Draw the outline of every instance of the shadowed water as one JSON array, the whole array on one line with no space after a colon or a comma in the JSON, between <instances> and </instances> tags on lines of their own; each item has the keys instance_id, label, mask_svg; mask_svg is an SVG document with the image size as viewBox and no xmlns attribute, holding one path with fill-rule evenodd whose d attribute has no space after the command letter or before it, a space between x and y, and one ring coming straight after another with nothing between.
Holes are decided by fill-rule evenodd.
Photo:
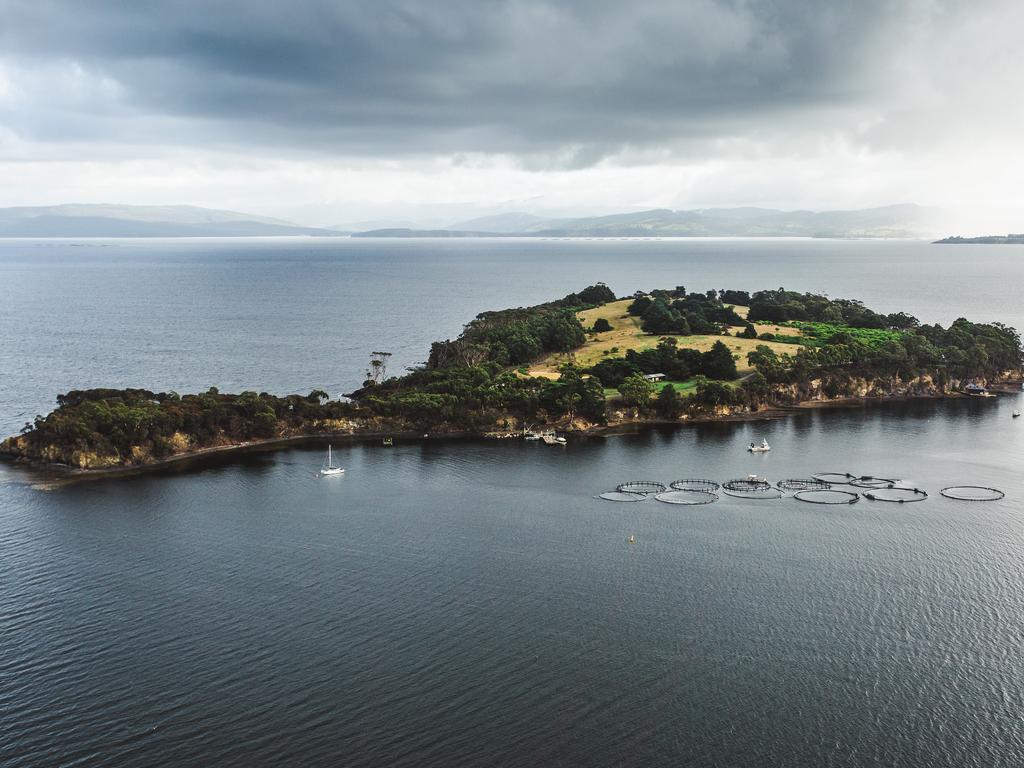
<instances>
[{"instance_id":1,"label":"shadowed water","mask_svg":"<svg viewBox=\"0 0 1024 768\"><path fill-rule=\"evenodd\" d=\"M316 480L323 448L311 446L217 461L204 468L35 490L22 472L0 469L0 765L576 765L1015 766L1024 759L1024 681L1019 642L1024 633L1023 420L1010 418L1019 396L991 400L932 401L802 413L775 421L708 425L570 442L564 449L512 441L334 446L345 476ZM237 362L268 373L266 388L284 392L287 375L315 387L335 356L338 386L357 369L322 347L333 321L341 346L376 348L377 330L395 340L455 333L468 314L504 302L481 298L495 251L442 250L441 267L419 264L405 243L394 257L405 272L422 269L404 301L390 265L364 264L363 296L391 280L394 323L363 331L364 312L322 311L315 273L354 255L317 255L311 268L295 256L230 256L160 245L170 266L146 251L139 266L60 256L37 267L7 256L0 271L19 276L15 309L4 308L3 354L32 349L3 377L3 421L14 422L9 404L46 402L67 369L92 383L136 383L131 374L157 379L152 386L234 385L218 376ZM924 503L830 506L724 498L708 506L602 502L592 497L628 479L731 478L756 471L776 480L819 470L894 476L932 492ZM531 286L527 266L505 265L504 285L523 286L523 305L626 270L599 245L551 244L550 281ZM254 301L245 342L196 328L200 318L242 305L255 282L292 295L297 333L272 354L274 328ZM687 250L654 256L631 245L652 271L615 289L680 282L702 287L731 283L726 272L704 281L674 263L696 258ZM58 266L104 286L119 269L139 304L132 311L72 292L73 280L49 282ZM929 320L961 314L950 299L900 299L891 285L879 285L878 308L914 311ZM939 487L962 483L996 486L1008 494L998 503L955 502L936 495ZM419 327L430 292L451 298L444 332ZM456 273L453 253L468 262L463 289L421 275ZM825 275L807 277L793 288L837 283L832 293L872 297ZM182 348L153 355L158 320L175 314L166 348ZM195 298L204 270L219 292L217 302ZM23 316L34 290L43 312L34 326ZM772 453L750 456L745 445L765 436ZM28 338L10 336L13 321Z\"/></svg>"}]
</instances>

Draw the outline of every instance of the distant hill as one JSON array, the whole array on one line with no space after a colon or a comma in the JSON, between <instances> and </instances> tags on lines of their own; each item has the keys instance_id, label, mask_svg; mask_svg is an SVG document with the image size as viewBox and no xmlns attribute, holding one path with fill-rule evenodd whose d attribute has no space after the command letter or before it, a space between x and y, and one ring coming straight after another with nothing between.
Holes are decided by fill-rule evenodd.
<instances>
[{"instance_id":1,"label":"distant hill","mask_svg":"<svg viewBox=\"0 0 1024 768\"><path fill-rule=\"evenodd\" d=\"M339 235L336 231L301 226L281 220L230 211L209 209L192 206L147 206L72 204L56 206L0 208L0 237L182 237Z\"/></svg>"},{"instance_id":2,"label":"distant hill","mask_svg":"<svg viewBox=\"0 0 1024 768\"><path fill-rule=\"evenodd\" d=\"M395 230L379 230L359 233L359 236L388 236L451 237L454 229L460 237L506 235L556 237L658 237L785 236L821 237L922 237L935 231L936 210L909 204L845 211L787 211L749 207L741 208L718 208L676 211L660 209L595 217L547 219L522 213L503 214L466 221L446 230L407 230L404 235L398 235Z\"/></svg>"},{"instance_id":3,"label":"distant hill","mask_svg":"<svg viewBox=\"0 0 1024 768\"><path fill-rule=\"evenodd\" d=\"M447 229L463 231L482 231L498 233L517 233L528 231L531 227L542 226L547 222L554 221L551 219L523 212L511 212L500 214L490 215L453 223Z\"/></svg>"},{"instance_id":4,"label":"distant hill","mask_svg":"<svg viewBox=\"0 0 1024 768\"><path fill-rule=\"evenodd\" d=\"M1024 245L1024 233L1018 234L1010 234L1003 236L994 235L964 238L960 236L954 236L935 241L935 244L1017 244Z\"/></svg>"}]
</instances>

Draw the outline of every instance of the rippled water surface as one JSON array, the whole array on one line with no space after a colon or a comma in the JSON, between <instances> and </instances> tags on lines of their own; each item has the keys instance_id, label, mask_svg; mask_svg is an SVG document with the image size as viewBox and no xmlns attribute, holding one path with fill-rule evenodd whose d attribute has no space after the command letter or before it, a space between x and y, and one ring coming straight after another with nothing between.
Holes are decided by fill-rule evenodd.
<instances>
[{"instance_id":1,"label":"rippled water surface","mask_svg":"<svg viewBox=\"0 0 1024 768\"><path fill-rule=\"evenodd\" d=\"M710 425L586 440L559 449L510 441L335 446L346 476L316 480L323 447L312 445L168 473L37 490L22 473L0 467L0 765L579 765L1016 766L1024 762L1024 546L1021 514L1024 425L1009 416L1021 400L1009 395L993 401L934 401L803 413L776 421ZM948 323L957 314L1022 324L1012 293L1021 269L1008 249L930 248L920 243L707 242L389 243L253 243L0 244L0 420L10 432L64 388L101 384L284 391L357 382L365 351L389 345L404 364L421 359L430 339L457 333L462 322L482 308L539 301L603 278L620 292L658 285L759 287L765 283L863 297L871 305ZM600 502L593 496L629 479L726 478L758 472L777 480L816 471L895 475L932 493L924 503L829 506L727 498L701 507ZM937 496L938 488L957 483L999 486L1008 496L995 503L956 502ZM983 290L947 290L967 255L991 273ZM754 457L743 446L764 435L774 449ZM938 267L910 281L933 253Z\"/></svg>"}]
</instances>

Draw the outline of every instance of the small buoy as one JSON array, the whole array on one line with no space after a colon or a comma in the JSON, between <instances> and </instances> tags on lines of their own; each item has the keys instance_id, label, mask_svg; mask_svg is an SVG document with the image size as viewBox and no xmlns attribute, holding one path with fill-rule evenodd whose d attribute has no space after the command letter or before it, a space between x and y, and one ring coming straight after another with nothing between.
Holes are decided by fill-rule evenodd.
<instances>
[{"instance_id":1,"label":"small buoy","mask_svg":"<svg viewBox=\"0 0 1024 768\"><path fill-rule=\"evenodd\" d=\"M628 543L634 544L635 542L635 535L631 534L628 539Z\"/></svg>"}]
</instances>

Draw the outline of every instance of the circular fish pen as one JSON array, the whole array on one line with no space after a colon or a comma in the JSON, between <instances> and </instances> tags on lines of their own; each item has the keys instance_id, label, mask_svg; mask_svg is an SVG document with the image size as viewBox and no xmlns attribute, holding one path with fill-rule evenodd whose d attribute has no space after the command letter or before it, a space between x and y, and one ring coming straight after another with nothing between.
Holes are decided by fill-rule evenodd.
<instances>
[{"instance_id":1,"label":"circular fish pen","mask_svg":"<svg viewBox=\"0 0 1024 768\"><path fill-rule=\"evenodd\" d=\"M831 488L830 483L812 478L791 478L778 481L775 486L779 491L790 492L812 490L827 490Z\"/></svg>"},{"instance_id":2,"label":"circular fish pen","mask_svg":"<svg viewBox=\"0 0 1024 768\"><path fill-rule=\"evenodd\" d=\"M857 479L857 476L844 472L824 472L811 475L812 479L832 485L843 485L850 484L851 481Z\"/></svg>"},{"instance_id":3,"label":"circular fish pen","mask_svg":"<svg viewBox=\"0 0 1024 768\"><path fill-rule=\"evenodd\" d=\"M923 501L928 498L928 493L921 489L891 485L871 490L861 494L867 500L896 503L906 503Z\"/></svg>"},{"instance_id":4,"label":"circular fish pen","mask_svg":"<svg viewBox=\"0 0 1024 768\"><path fill-rule=\"evenodd\" d=\"M783 493L777 489L770 486L764 489L745 491L735 491L723 489L722 493L735 498L740 498L756 500L766 500L779 499L783 498Z\"/></svg>"},{"instance_id":5,"label":"circular fish pen","mask_svg":"<svg viewBox=\"0 0 1024 768\"><path fill-rule=\"evenodd\" d=\"M646 500L647 494L612 491L599 494L596 498L608 501L619 502L640 502Z\"/></svg>"},{"instance_id":6,"label":"circular fish pen","mask_svg":"<svg viewBox=\"0 0 1024 768\"><path fill-rule=\"evenodd\" d=\"M668 490L665 484L655 481L630 481L617 486L616 491L620 493L628 493L648 495L664 492Z\"/></svg>"},{"instance_id":7,"label":"circular fish pen","mask_svg":"<svg viewBox=\"0 0 1024 768\"><path fill-rule=\"evenodd\" d=\"M719 490L721 486L718 482L712 480L702 479L685 479L674 481L670 483L670 488L674 490L685 491L693 491L713 493Z\"/></svg>"},{"instance_id":8,"label":"circular fish pen","mask_svg":"<svg viewBox=\"0 0 1024 768\"><path fill-rule=\"evenodd\" d=\"M724 482L722 485L723 490L737 492L750 492L771 490L772 486L767 480L759 478L750 477L743 479L735 479Z\"/></svg>"},{"instance_id":9,"label":"circular fish pen","mask_svg":"<svg viewBox=\"0 0 1024 768\"><path fill-rule=\"evenodd\" d=\"M994 501L999 500L1005 497L1005 493L998 489L980 486L960 485L962 486L952 486L941 489L940 494L947 498L966 501Z\"/></svg>"},{"instance_id":10,"label":"circular fish pen","mask_svg":"<svg viewBox=\"0 0 1024 768\"><path fill-rule=\"evenodd\" d=\"M799 491L794 494L793 498L803 502L824 505L847 505L857 503L860 498L858 493L850 491L829 488L827 489L811 489Z\"/></svg>"},{"instance_id":11,"label":"circular fish pen","mask_svg":"<svg viewBox=\"0 0 1024 768\"><path fill-rule=\"evenodd\" d=\"M679 505L701 505L713 503L718 500L719 496L715 492L701 490L679 489L655 494L654 498L660 502Z\"/></svg>"},{"instance_id":12,"label":"circular fish pen","mask_svg":"<svg viewBox=\"0 0 1024 768\"><path fill-rule=\"evenodd\" d=\"M848 484L854 487L869 489L873 489L890 488L896 485L899 481L898 479L874 477L875 476L862 476L849 481Z\"/></svg>"},{"instance_id":13,"label":"circular fish pen","mask_svg":"<svg viewBox=\"0 0 1024 768\"><path fill-rule=\"evenodd\" d=\"M760 500L777 499L782 498L782 492L772 486L766 479L752 478L730 480L722 484L722 492L732 497Z\"/></svg>"}]
</instances>

